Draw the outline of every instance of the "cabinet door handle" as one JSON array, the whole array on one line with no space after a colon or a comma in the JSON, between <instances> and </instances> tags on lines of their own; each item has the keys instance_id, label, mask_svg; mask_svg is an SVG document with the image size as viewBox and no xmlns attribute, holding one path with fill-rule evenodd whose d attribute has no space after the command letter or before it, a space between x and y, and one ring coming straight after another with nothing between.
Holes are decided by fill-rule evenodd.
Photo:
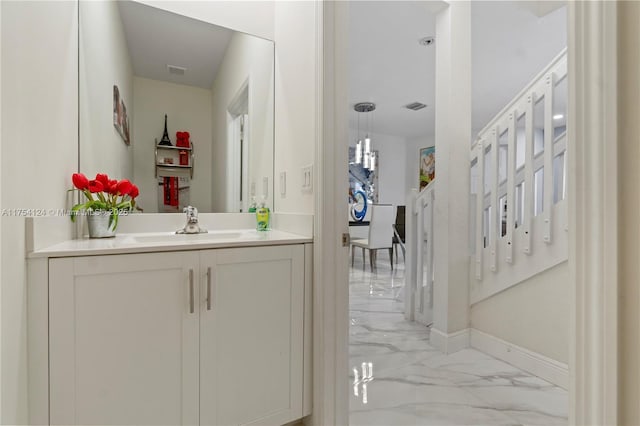
<instances>
[{"instance_id":1,"label":"cabinet door handle","mask_svg":"<svg viewBox=\"0 0 640 426\"><path fill-rule=\"evenodd\" d=\"M194 289L193 269L189 269L189 295L190 313L194 313L195 312Z\"/></svg>"},{"instance_id":2,"label":"cabinet door handle","mask_svg":"<svg viewBox=\"0 0 640 426\"><path fill-rule=\"evenodd\" d=\"M212 282L211 271L211 267L208 267L207 272L207 310L211 310L212 306L212 285L211 280Z\"/></svg>"}]
</instances>

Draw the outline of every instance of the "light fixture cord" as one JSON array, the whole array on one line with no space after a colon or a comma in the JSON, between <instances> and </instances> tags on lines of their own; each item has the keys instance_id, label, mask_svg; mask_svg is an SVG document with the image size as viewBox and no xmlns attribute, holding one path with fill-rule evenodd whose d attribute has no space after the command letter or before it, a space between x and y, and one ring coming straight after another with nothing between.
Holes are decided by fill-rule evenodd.
<instances>
[{"instance_id":1,"label":"light fixture cord","mask_svg":"<svg viewBox=\"0 0 640 426\"><path fill-rule=\"evenodd\" d=\"M374 118L373 114L375 114L375 110L372 111L371 122L371 133L375 132L374 131Z\"/></svg>"},{"instance_id":2,"label":"light fixture cord","mask_svg":"<svg viewBox=\"0 0 640 426\"><path fill-rule=\"evenodd\" d=\"M367 137L371 137L369 136L370 126L370 115L368 111L367 114L366 119Z\"/></svg>"}]
</instances>

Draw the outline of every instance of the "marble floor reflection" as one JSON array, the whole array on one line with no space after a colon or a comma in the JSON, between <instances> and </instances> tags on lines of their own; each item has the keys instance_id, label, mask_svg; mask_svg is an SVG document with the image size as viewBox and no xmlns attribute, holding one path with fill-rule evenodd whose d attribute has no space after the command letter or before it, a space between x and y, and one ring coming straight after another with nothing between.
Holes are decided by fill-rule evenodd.
<instances>
[{"instance_id":1,"label":"marble floor reflection","mask_svg":"<svg viewBox=\"0 0 640 426\"><path fill-rule=\"evenodd\" d=\"M391 272L388 258L380 254L377 271L371 274L369 265L363 270L361 254L357 253L356 262L350 273L350 382L352 386L350 401L350 426L399 425L568 425L568 395L566 391L501 361L472 349L466 349L450 355L443 355L429 344L429 328L418 324L406 322L403 315L404 266L402 262Z\"/></svg>"}]
</instances>

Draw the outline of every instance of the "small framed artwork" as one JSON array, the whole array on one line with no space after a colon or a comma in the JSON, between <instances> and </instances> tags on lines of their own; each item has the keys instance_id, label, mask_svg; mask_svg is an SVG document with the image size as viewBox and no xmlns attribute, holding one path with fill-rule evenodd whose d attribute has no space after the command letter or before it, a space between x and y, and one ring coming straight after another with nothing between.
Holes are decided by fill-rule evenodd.
<instances>
[{"instance_id":1,"label":"small framed artwork","mask_svg":"<svg viewBox=\"0 0 640 426\"><path fill-rule=\"evenodd\" d=\"M420 149L420 153L419 176L419 185L420 190L424 189L435 177L435 147L429 147Z\"/></svg>"},{"instance_id":2,"label":"small framed artwork","mask_svg":"<svg viewBox=\"0 0 640 426\"><path fill-rule=\"evenodd\" d=\"M113 85L113 122L114 126L122 138L126 145L130 145L130 126L129 119L124 101L120 95L118 85Z\"/></svg>"}]
</instances>

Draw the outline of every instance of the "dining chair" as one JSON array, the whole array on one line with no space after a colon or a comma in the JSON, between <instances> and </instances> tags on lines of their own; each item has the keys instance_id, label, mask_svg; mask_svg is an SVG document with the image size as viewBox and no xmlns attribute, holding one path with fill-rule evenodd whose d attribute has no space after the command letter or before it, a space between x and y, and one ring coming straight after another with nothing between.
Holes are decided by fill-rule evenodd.
<instances>
[{"instance_id":1,"label":"dining chair","mask_svg":"<svg viewBox=\"0 0 640 426\"><path fill-rule=\"evenodd\" d=\"M394 209L392 205L388 204L373 204L371 207L371 215L367 239L358 239L351 241L352 255L352 267L354 263L356 246L362 248L363 258L363 270L365 266L365 250L369 250L369 259L372 272L376 269L376 254L378 249L388 249L390 254L391 268L393 270L393 247L392 242L394 234L393 231Z\"/></svg>"},{"instance_id":2,"label":"dining chair","mask_svg":"<svg viewBox=\"0 0 640 426\"><path fill-rule=\"evenodd\" d=\"M398 262L398 244L401 249L403 254L403 258L406 262L405 235L405 210L406 210L404 205L399 205L396 210L396 214L395 223L392 225L394 234L393 237L393 246L395 254L396 262Z\"/></svg>"}]
</instances>

